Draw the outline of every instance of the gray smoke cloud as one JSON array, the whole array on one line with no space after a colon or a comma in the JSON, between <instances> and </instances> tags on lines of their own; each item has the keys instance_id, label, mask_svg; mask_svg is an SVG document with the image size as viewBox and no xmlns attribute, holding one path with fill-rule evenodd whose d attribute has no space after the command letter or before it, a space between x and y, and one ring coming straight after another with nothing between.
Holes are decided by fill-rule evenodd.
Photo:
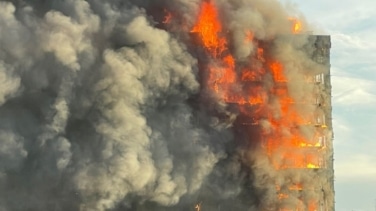
<instances>
[{"instance_id":1,"label":"gray smoke cloud","mask_svg":"<svg viewBox=\"0 0 376 211\"><path fill-rule=\"evenodd\" d=\"M273 202L276 181L282 185L292 182L284 180L291 172L280 175L275 172L265 156L255 150L248 152L239 149L240 141L235 140L232 125L238 114L219 100L205 92L200 84L200 51L192 47L189 30L195 21L200 9L201 0L141 0L111 0L107 1L87 0L44 1L40 0L0 0L0 211L49 210L76 210L85 211L126 210L194 210L195 204L204 203L207 209L258 210L261 205ZM244 44L245 30L252 30L256 39L270 42L279 34L289 34L288 12L278 1L272 0L219 0L215 2L222 13L220 18L226 20L225 29L231 32L232 51L238 61L244 62L258 50L255 43ZM274 42L277 47L276 57L288 65L292 79L302 77L301 68L310 68L322 72L321 67L295 49L303 48L309 39L303 36L293 48L281 39ZM305 91L315 89L303 84L290 84L293 97L303 100ZM162 25L167 10L174 18L169 26ZM309 181L314 175L299 175L296 181ZM311 138L314 134L311 129L300 129ZM312 112L312 108L302 108L303 113ZM264 128L271 126L268 122L263 121Z\"/></svg>"}]
</instances>

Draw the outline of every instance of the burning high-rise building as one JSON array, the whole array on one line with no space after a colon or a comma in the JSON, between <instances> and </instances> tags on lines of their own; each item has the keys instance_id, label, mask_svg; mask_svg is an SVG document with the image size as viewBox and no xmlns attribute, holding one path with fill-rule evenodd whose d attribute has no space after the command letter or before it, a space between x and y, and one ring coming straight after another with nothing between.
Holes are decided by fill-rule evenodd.
<instances>
[{"instance_id":1,"label":"burning high-rise building","mask_svg":"<svg viewBox=\"0 0 376 211\"><path fill-rule=\"evenodd\" d=\"M258 210L296 211L334 211L334 205L331 110L331 89L329 73L330 63L330 36L317 36L301 33L302 25L297 19L290 18L292 29L290 34L277 34L269 40L259 40L254 37L254 30L244 30L243 44L254 43L254 53L238 61L231 48L231 41L228 40L214 2L209 1L202 3L200 12L196 23L191 31L204 49L207 58L200 60L204 63L201 71L206 72L203 81L204 87L214 93L215 97L224 102L232 112L237 114L233 127L234 140L238 145L242 161L252 178L253 186L252 191L263 193L257 197L256 206ZM237 210L242 208L235 208L231 205L223 209ZM221 207L220 202L217 209Z\"/></svg>"},{"instance_id":2,"label":"burning high-rise building","mask_svg":"<svg viewBox=\"0 0 376 211\"><path fill-rule=\"evenodd\" d=\"M329 64L330 37L305 33L311 29L300 14L276 0L88 0L45 1L0 0L0 142L0 210L22 211L26 210L115 211L122 210L150 211L224 211L334 211L333 162Z\"/></svg>"}]
</instances>

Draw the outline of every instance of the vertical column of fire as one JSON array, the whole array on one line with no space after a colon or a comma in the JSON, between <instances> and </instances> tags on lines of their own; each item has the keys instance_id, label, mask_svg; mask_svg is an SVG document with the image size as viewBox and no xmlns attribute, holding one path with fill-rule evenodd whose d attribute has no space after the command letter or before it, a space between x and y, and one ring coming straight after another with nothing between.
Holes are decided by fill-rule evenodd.
<instances>
[{"instance_id":1,"label":"vertical column of fire","mask_svg":"<svg viewBox=\"0 0 376 211\"><path fill-rule=\"evenodd\" d=\"M191 32L198 34L202 44L210 58L207 66L208 74L206 84L209 88L217 94L219 98L225 100L225 101L231 97L229 93L230 87L235 81L236 77L235 72L235 62L234 58L229 51L228 42L222 34L222 25L218 18L217 9L212 1L204 1L201 6L201 8L197 23L194 26Z\"/></svg>"},{"instance_id":2,"label":"vertical column of fire","mask_svg":"<svg viewBox=\"0 0 376 211\"><path fill-rule=\"evenodd\" d=\"M197 34L200 40L200 43L204 48L209 57L209 60L206 65L205 70L207 74L206 80L204 85L208 88L221 100L228 103L235 103L240 105L249 104L261 104L265 101L266 93L261 86L254 86L250 89L245 90L243 85L243 90L235 89L234 85L242 82L259 80L265 74L265 70L261 68L251 70L246 67L238 67L234 58L234 57L229 49L229 42L223 30L222 24L218 16L218 12L216 6L213 1L203 1L201 5L201 9L196 22L191 31L191 33ZM251 31L245 31L246 39L244 42L253 42L253 37ZM259 48L255 57L260 60L262 60L263 54L263 49Z\"/></svg>"},{"instance_id":3,"label":"vertical column of fire","mask_svg":"<svg viewBox=\"0 0 376 211\"><path fill-rule=\"evenodd\" d=\"M314 102L301 101L297 101L289 95L288 83L292 83L285 77L283 65L277 61L272 61L269 65L274 81L273 94L275 99L279 105L280 109L278 111L270 112L268 116L268 120L272 126L272 131L266 134L265 148L272 163L276 170L282 172L292 170L298 173L306 173L303 171L312 171L312 169L317 169L325 167L323 150L324 144L317 135L313 140L308 140L300 130L305 127L325 127L318 117L311 113L299 112L299 107L306 106ZM284 184L287 188L283 189L277 184L278 197L282 202L289 199L292 196L301 200L295 207L285 207L281 205L280 211L294 211L299 210L318 211L320 198L315 196L305 200L301 199L301 192L305 192L314 191L316 185L308 184L303 184L298 181L292 181ZM319 133L319 129L316 129L316 133Z\"/></svg>"},{"instance_id":4,"label":"vertical column of fire","mask_svg":"<svg viewBox=\"0 0 376 211\"><path fill-rule=\"evenodd\" d=\"M273 97L279 106L279 109L269 112L268 117L268 121L271 125L272 130L265 134L265 148L272 164L279 173L285 176L284 181L283 188L277 183L278 198L281 200L280 211L298 211L302 210L315 211L319 210L323 200L322 195L318 194L313 194L309 197L303 197L306 193L321 192L319 176L314 171L326 167L325 162L325 137L321 130L326 127L325 122L325 117L320 114L300 111L300 108L311 106L314 104L319 107L321 103L312 97L312 100L302 99L294 99L290 94L289 83L295 83L298 81L289 81L285 72L284 65L280 62L275 60L267 61L267 65L273 76L274 85L272 92ZM313 180L309 183L303 183L298 180L291 180L288 178L291 171L300 174L310 174ZM306 79L303 83L309 85L324 80L316 79L317 77L306 76L302 70L299 74L303 74ZM295 34L300 32L301 25L297 19L291 19L293 25L292 32ZM315 133L314 137L307 138L302 131L308 128ZM289 201L291 197L299 200L294 207L290 203L282 203L285 201ZM307 93L308 96L314 96L314 93Z\"/></svg>"}]
</instances>

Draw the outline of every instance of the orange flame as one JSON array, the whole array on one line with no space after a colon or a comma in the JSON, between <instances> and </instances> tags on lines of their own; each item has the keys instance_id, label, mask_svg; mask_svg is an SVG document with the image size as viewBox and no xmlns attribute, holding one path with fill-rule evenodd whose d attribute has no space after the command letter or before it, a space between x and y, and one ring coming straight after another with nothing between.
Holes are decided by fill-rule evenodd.
<instances>
[{"instance_id":1,"label":"orange flame","mask_svg":"<svg viewBox=\"0 0 376 211\"><path fill-rule=\"evenodd\" d=\"M316 202L313 201L309 203L308 206L308 211L318 211L318 207Z\"/></svg>"},{"instance_id":2,"label":"orange flame","mask_svg":"<svg viewBox=\"0 0 376 211\"><path fill-rule=\"evenodd\" d=\"M266 136L267 141L265 145L267 153L270 157L276 169L297 168L303 168L312 169L321 167L318 160L319 153L314 151L307 151L309 147L321 147L320 143L314 143L306 139L296 128L300 125L312 124L313 115L299 112L297 109L295 100L290 96L287 84L288 80L285 75L283 65L277 61L272 61L268 65L273 77L275 84L272 92L279 106L279 110L274 111L275 115L268 115L268 119L273 127L273 131Z\"/></svg>"},{"instance_id":3,"label":"orange flame","mask_svg":"<svg viewBox=\"0 0 376 211\"><path fill-rule=\"evenodd\" d=\"M206 2L206 1L201 4L201 9L199 14L197 23L194 26L191 32L198 33L205 48L209 50L212 55L216 56L227 48L227 42L225 38L219 36L222 31L222 26L220 21L218 17L218 13L216 7L212 1Z\"/></svg>"},{"instance_id":4,"label":"orange flame","mask_svg":"<svg viewBox=\"0 0 376 211\"><path fill-rule=\"evenodd\" d=\"M285 199L289 197L289 195L284 193L279 193L278 195L278 199L279 199L282 200L280 199Z\"/></svg>"},{"instance_id":5,"label":"orange flame","mask_svg":"<svg viewBox=\"0 0 376 211\"><path fill-rule=\"evenodd\" d=\"M287 82L287 80L283 72L283 69L282 64L276 61L273 61L269 66L271 70L275 81L280 82Z\"/></svg>"},{"instance_id":6,"label":"orange flame","mask_svg":"<svg viewBox=\"0 0 376 211\"><path fill-rule=\"evenodd\" d=\"M296 18L289 18L290 22L291 20L292 26L292 33L297 34L302 32L302 28L303 28L302 24L300 20Z\"/></svg>"},{"instance_id":7,"label":"orange flame","mask_svg":"<svg viewBox=\"0 0 376 211\"><path fill-rule=\"evenodd\" d=\"M290 186L289 189L290 190L303 190L303 185L301 184L294 184Z\"/></svg>"},{"instance_id":8,"label":"orange flame","mask_svg":"<svg viewBox=\"0 0 376 211\"><path fill-rule=\"evenodd\" d=\"M268 58L269 54L265 53L266 49L259 45L255 39L252 31L245 31L245 43L253 42L255 46L258 46L248 65L237 64L235 58L229 49L230 45L224 32L224 28L219 18L218 11L213 0L202 1L196 22L190 31L199 38L198 42L204 49L211 62L206 62L207 79L205 86L215 93L221 99L225 102L237 104L240 112L251 118L248 123L244 123L244 125L258 125L262 118L267 119L270 124L270 129L264 131L260 131L264 137L263 144L272 164L276 169L297 168L308 169L321 167L318 161L319 154L316 152L321 143L314 143L306 139L297 128L301 125L313 124L312 115L300 112L296 107L297 103L290 93L288 87L289 82L285 72L285 68L281 62L274 59ZM293 22L292 33L301 33L302 23L297 19L293 18L289 20ZM264 85L256 85L272 75L273 84L267 87ZM296 184L289 187L289 190L303 190L302 184ZM281 200L286 199L289 195L285 193L278 193L277 197ZM196 210L201 210L201 203L195 206ZM258 65L250 65L256 63Z\"/></svg>"}]
</instances>

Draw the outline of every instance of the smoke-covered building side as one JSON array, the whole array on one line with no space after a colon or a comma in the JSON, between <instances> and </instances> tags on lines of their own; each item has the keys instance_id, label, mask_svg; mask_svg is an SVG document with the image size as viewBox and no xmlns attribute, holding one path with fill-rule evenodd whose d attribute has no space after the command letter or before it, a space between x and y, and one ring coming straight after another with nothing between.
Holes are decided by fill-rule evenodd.
<instances>
[{"instance_id":1,"label":"smoke-covered building side","mask_svg":"<svg viewBox=\"0 0 376 211\"><path fill-rule=\"evenodd\" d=\"M301 14L292 6L273 0L61 0L0 0L0 211L48 211L52 210L107 211L173 211L177 210L208 211L234 210L241 211L334 211L333 157L331 113L330 56L330 37L308 33L311 29Z\"/></svg>"}]
</instances>

